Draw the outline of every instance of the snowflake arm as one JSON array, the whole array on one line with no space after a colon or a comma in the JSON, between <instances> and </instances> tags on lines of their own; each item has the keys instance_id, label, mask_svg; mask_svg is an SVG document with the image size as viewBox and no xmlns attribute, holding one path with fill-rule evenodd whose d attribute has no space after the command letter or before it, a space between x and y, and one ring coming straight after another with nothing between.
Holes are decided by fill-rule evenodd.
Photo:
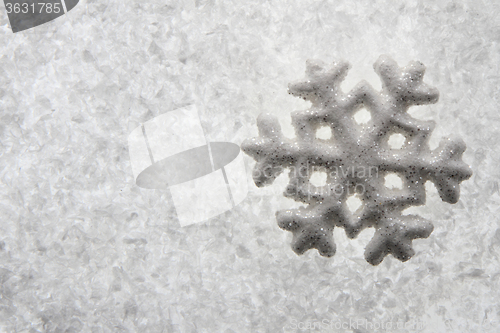
<instances>
[{"instance_id":1,"label":"snowflake arm","mask_svg":"<svg viewBox=\"0 0 500 333\"><path fill-rule=\"evenodd\" d=\"M261 114L257 121L259 132L259 137L246 140L242 146L243 151L254 158L258 162L254 168L253 177L255 184L259 187L271 184L283 171L282 166L288 166L298 156L299 152L298 145L285 139L282 135L280 126L276 118L267 114Z\"/></svg>"},{"instance_id":2,"label":"snowflake arm","mask_svg":"<svg viewBox=\"0 0 500 333\"><path fill-rule=\"evenodd\" d=\"M464 163L461 159L466 147L465 143L460 139L445 139L447 140L442 140L439 146L432 154L432 159L428 163L429 177L434 183L442 200L452 204L457 203L460 195L459 183L472 177L472 172L469 166Z\"/></svg>"},{"instance_id":3,"label":"snowflake arm","mask_svg":"<svg viewBox=\"0 0 500 333\"><path fill-rule=\"evenodd\" d=\"M427 238L433 230L433 225L428 221L418 216L401 216L394 218L386 218L377 229L374 236L365 249L365 258L371 265L377 265L383 260L386 255L391 254L401 261L407 261L413 256L415 252L412 247L412 240L418 238Z\"/></svg>"},{"instance_id":4,"label":"snowflake arm","mask_svg":"<svg viewBox=\"0 0 500 333\"><path fill-rule=\"evenodd\" d=\"M294 252L301 254L312 248L316 248L322 256L330 257L334 255L336 251L336 246L333 239L334 222L324 218L320 205L319 205L311 209L302 209L279 211L276 215L279 227L285 230L292 232L293 238L291 246Z\"/></svg>"},{"instance_id":5,"label":"snowflake arm","mask_svg":"<svg viewBox=\"0 0 500 333\"><path fill-rule=\"evenodd\" d=\"M257 123L259 130L259 137L245 140L242 145L242 150L257 161L253 174L254 181L258 187L271 184L282 172L285 168L294 166L297 174L301 173L303 168L309 168L313 166L329 165L334 164L339 160L339 155L336 148L325 144L311 144L304 140L298 142L294 142L286 138L282 135L281 128L276 117L268 114L261 114L258 119Z\"/></svg>"},{"instance_id":6,"label":"snowflake arm","mask_svg":"<svg viewBox=\"0 0 500 333\"><path fill-rule=\"evenodd\" d=\"M409 106L414 105L431 104L436 103L439 97L439 93L437 89L429 86L423 82L423 78L426 68L422 63L415 61L410 62L408 66L400 69L396 62L387 56L381 56L374 65L374 69L381 79L382 83L382 94L389 98L392 103L401 107L401 112L405 112Z\"/></svg>"},{"instance_id":7,"label":"snowflake arm","mask_svg":"<svg viewBox=\"0 0 500 333\"><path fill-rule=\"evenodd\" d=\"M350 65L344 61L335 62L330 70L325 70L326 65L324 62L317 60L306 60L306 79L296 83L290 84L288 89L288 93L312 102L313 106L318 106L329 107L335 104L338 95L340 91L340 82L342 82L346 75Z\"/></svg>"}]
</instances>

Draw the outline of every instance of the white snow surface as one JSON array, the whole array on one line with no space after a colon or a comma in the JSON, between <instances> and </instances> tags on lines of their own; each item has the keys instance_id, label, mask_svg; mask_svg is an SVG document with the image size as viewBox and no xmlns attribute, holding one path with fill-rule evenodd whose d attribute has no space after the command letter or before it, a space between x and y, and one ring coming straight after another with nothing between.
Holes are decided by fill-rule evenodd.
<instances>
[{"instance_id":1,"label":"white snow surface","mask_svg":"<svg viewBox=\"0 0 500 333\"><path fill-rule=\"evenodd\" d=\"M497 332L500 321L500 229L499 225L500 103L500 3L493 1L331 1L253 1L83 0L68 14L44 25L13 34L4 7L0 5L0 332L353 332ZM441 92L437 104L411 107L412 117L437 122L430 141L433 149L442 137L460 136L468 146L462 160L472 168L473 176L462 183L459 203L452 205L442 202L433 186L427 186L427 205L407 210L433 221L434 233L413 243L416 254L404 264L389 255L378 267L367 264L362 253L374 230L365 230L354 240L348 240L342 229L334 230L338 253L332 258L323 258L314 249L299 257L288 248L292 236L279 229L274 212L297 204L281 196L288 179L283 174L269 187L258 189L251 181L252 159L245 155L250 193L235 209L205 223L180 228L169 191L142 189L134 184L127 144L127 135L140 124L172 109L196 103L199 108L205 133L210 141L240 142L257 134L256 118L262 111L279 117L285 136L293 137L290 112L309 108L310 104L287 94L287 84L303 77L306 59L320 59L328 63L344 58L353 65L342 87L347 92L363 78L378 90L381 84L371 66L381 54L388 54L402 66L415 59L426 65L425 81Z\"/></svg>"}]
</instances>

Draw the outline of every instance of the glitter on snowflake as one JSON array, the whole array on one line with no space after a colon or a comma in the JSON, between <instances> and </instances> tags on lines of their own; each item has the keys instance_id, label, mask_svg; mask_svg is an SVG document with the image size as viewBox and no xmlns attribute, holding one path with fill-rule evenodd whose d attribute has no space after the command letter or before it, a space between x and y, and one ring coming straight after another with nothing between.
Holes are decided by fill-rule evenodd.
<instances>
[{"instance_id":1,"label":"glitter on snowflake","mask_svg":"<svg viewBox=\"0 0 500 333\"><path fill-rule=\"evenodd\" d=\"M439 92L422 81L426 66L419 62L410 62L405 68L399 68L395 61L382 55L373 66L382 81L382 92L377 92L364 80L345 95L339 87L348 72L349 64L342 61L334 63L329 70L322 61L308 60L305 81L289 85L289 93L312 102L310 110L293 112L292 118L297 140L285 138L276 117L262 113L258 118L259 137L245 140L242 150L257 161L253 174L255 184L259 187L271 184L285 168L289 168L289 183L283 195L308 205L297 209L278 211L276 215L279 227L293 233L292 249L299 255L315 247L322 256L332 257L337 249L333 239L334 226L344 227L348 238L355 238L364 228L373 227L377 230L365 250L365 258L371 265L377 265L389 254L404 262L414 255L412 239L427 238L433 230L432 223L417 215L401 215L405 208L425 204L425 183L428 179L434 183L442 200L449 203L456 203L459 198L459 183L471 177L471 169L460 159L466 147L461 139L446 139L432 152L427 143L435 122L414 119L406 112L410 106L437 103ZM396 175L401 179L401 188L389 188L384 182L386 178ZM355 114L365 108L371 117L363 126L357 122ZM325 185L312 184L311 177L317 171L327 175ZM353 212L349 211L348 200L354 196L361 200L361 206ZM323 139L316 134L326 126L331 129L331 137ZM390 140L395 134L403 137L400 147L396 149Z\"/></svg>"}]
</instances>

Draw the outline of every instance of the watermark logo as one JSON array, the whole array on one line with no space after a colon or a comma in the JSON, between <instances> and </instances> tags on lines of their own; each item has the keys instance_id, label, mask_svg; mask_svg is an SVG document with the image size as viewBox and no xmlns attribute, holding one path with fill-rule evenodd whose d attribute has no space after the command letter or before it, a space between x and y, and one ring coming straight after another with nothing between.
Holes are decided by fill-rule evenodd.
<instances>
[{"instance_id":1,"label":"watermark logo","mask_svg":"<svg viewBox=\"0 0 500 333\"><path fill-rule=\"evenodd\" d=\"M72 9L78 4L79 0L4 0L5 8L10 22L11 28L14 33L26 30L49 22L65 14Z\"/></svg>"},{"instance_id":2,"label":"watermark logo","mask_svg":"<svg viewBox=\"0 0 500 333\"><path fill-rule=\"evenodd\" d=\"M248 195L248 186L242 154L238 145L230 142L207 142L195 105L187 107L165 113L146 122L132 131L128 138L130 159L135 181L138 186L148 189L169 189L171 194L180 224L184 226L205 221L231 209L240 203Z\"/></svg>"},{"instance_id":3,"label":"watermark logo","mask_svg":"<svg viewBox=\"0 0 500 333\"><path fill-rule=\"evenodd\" d=\"M308 160L306 163L298 167L292 165L287 167L269 165L262 169L256 168L252 171L254 179L267 178L273 179L280 175L288 169L290 179L289 184L285 192L285 196L292 197L296 197L306 193L310 201L312 193L318 196L334 197L339 198L344 196L359 195L363 195L366 191L366 185L370 178L379 178L379 170L378 166L363 166L359 165L353 166L332 166L327 169L310 164ZM315 186L308 182L315 173L324 173L326 180L325 185ZM342 182L335 182L334 179L349 179L349 186Z\"/></svg>"},{"instance_id":4,"label":"watermark logo","mask_svg":"<svg viewBox=\"0 0 500 333\"><path fill-rule=\"evenodd\" d=\"M382 332L391 332L394 330L421 331L426 327L421 320L411 320L406 322L400 321L382 321L362 319L351 319L353 318L347 320L335 319L330 320L328 319L308 321L299 321L293 318L285 329L289 329L301 331L331 330L340 331L350 331L367 330L371 332L381 331Z\"/></svg>"}]
</instances>

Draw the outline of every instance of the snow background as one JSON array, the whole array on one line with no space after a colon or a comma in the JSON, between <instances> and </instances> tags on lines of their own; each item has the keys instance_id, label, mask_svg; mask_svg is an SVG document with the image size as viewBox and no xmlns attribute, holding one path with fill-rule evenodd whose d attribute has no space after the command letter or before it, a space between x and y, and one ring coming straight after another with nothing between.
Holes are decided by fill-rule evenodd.
<instances>
[{"instance_id":1,"label":"snow background","mask_svg":"<svg viewBox=\"0 0 500 333\"><path fill-rule=\"evenodd\" d=\"M254 332L336 331L333 324L361 323L339 332L496 332L500 322L500 248L499 207L500 119L498 115L500 47L500 4L490 1L415 1L410 4L388 1L250 1L232 3L220 1L82 0L75 9L53 22L13 35L4 8L0 8L0 327L3 332ZM135 187L127 149L127 135L139 124L172 109L195 103L201 110L205 130L210 140L240 142L257 134L255 119L261 111L278 115L286 135L292 135L289 111L307 108L309 104L287 94L287 83L303 78L306 58L317 58L329 62L342 57L353 65L344 86L344 92L365 78L377 89L381 86L371 66L381 53L391 55L401 66L418 59L428 67L424 80L441 91L438 104L411 108L412 116L438 122L431 141L435 147L443 135L461 135L468 147L463 160L473 168L474 176L463 183L461 199L455 206L443 203L430 185L426 206L412 209L433 221L436 228L428 239L413 241L417 254L406 264L390 257L374 268L363 259L363 251L374 230L365 230L356 240L348 240L342 229L336 229L337 255L329 260L311 250L299 258L290 249L291 234L277 228L274 211L297 205L281 196L287 178L282 176L270 188L258 189L251 183L248 198L235 209L205 223L180 228L168 192ZM396 324L417 322L422 328L398 329ZM394 329L368 329L367 323L392 325ZM249 177L254 162L245 155Z\"/></svg>"}]
</instances>

